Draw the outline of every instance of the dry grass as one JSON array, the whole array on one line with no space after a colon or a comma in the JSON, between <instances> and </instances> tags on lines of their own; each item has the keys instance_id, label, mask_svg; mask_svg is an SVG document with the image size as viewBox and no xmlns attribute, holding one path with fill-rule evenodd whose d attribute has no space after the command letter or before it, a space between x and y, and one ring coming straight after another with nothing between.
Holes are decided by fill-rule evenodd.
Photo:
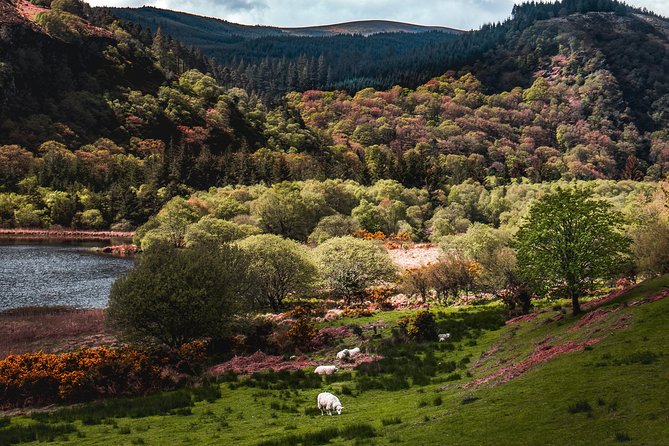
<instances>
[{"instance_id":1,"label":"dry grass","mask_svg":"<svg viewBox=\"0 0 669 446\"><path fill-rule=\"evenodd\" d=\"M111 345L116 342L110 332L106 329L104 321L104 309L89 309L83 310L67 307L29 307L9 310L0 313L0 358L4 358L11 353L15 354L42 350L46 352L56 352L67 351L85 346L90 347L102 345Z\"/></svg>"}]
</instances>

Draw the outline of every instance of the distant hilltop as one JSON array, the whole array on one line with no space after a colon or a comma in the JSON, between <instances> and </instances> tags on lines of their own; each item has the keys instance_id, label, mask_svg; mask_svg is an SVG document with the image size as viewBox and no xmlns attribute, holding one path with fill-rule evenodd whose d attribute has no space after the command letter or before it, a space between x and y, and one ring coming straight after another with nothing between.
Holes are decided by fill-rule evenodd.
<instances>
[{"instance_id":1,"label":"distant hilltop","mask_svg":"<svg viewBox=\"0 0 669 446\"><path fill-rule=\"evenodd\" d=\"M375 34L386 33L419 33L433 31L438 31L450 33L461 33L463 31L452 28L437 26L428 26L384 20L365 20L363 21L354 21L328 25L302 27L288 28L290 27L279 28L283 31L292 35L312 37L323 37L335 35L350 34L354 34L367 36Z\"/></svg>"},{"instance_id":2,"label":"distant hilltop","mask_svg":"<svg viewBox=\"0 0 669 446\"><path fill-rule=\"evenodd\" d=\"M367 36L384 33L409 33L414 34L435 31L453 34L458 34L464 32L457 29L439 26L428 26L385 20L370 20L356 21L325 25L301 27L279 27L260 25L246 25L234 23L218 18L204 17L193 14L145 6L138 8L104 8L120 18L147 26L154 29L159 26L176 36L187 30L189 34L198 34L204 31L219 36L241 36L247 38L256 38L272 36L326 37L340 35L362 35Z\"/></svg>"}]
</instances>

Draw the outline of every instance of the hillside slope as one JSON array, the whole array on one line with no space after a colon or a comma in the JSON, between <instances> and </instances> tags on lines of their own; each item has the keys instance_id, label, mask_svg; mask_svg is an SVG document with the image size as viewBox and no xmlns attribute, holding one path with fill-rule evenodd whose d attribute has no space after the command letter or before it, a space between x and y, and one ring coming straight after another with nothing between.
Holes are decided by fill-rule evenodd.
<instances>
[{"instance_id":1,"label":"hillside slope","mask_svg":"<svg viewBox=\"0 0 669 446\"><path fill-rule=\"evenodd\" d=\"M667 445L666 427L669 416L666 399L669 395L668 354L669 275L585 304L586 313L575 318L559 306L508 322L502 329L495 329L495 309L486 307L437 312L439 329L453 332L453 342L406 346L364 344L367 351L380 351L388 358L382 367L364 366L356 373L316 382L307 374L268 373L221 386L222 394L208 402L187 403L187 408L170 415L124 418L124 405L90 406L84 409L89 421L70 425L80 433L58 440L56 444L91 444L128 441L154 445L175 442L276 446L302 443L373 444L526 445L603 445L630 441L634 444ZM326 389L340 395L345 409L341 416L323 417L314 408L317 393ZM407 311L395 311L361 319L336 320L336 326L384 321L384 336ZM85 413L77 410L33 417L45 426L62 421L72 421ZM37 422L23 416L0 429L0 435L18 426ZM132 406L143 407L142 399L136 399ZM411 376L411 384L402 384Z\"/></svg>"},{"instance_id":2,"label":"hillside slope","mask_svg":"<svg viewBox=\"0 0 669 446\"><path fill-rule=\"evenodd\" d=\"M111 7L103 9L122 19L139 24L145 27L154 30L160 27L166 32L176 38L191 42L210 42L228 38L232 41L242 38L258 38L272 36L289 35L303 37L329 37L342 34L358 34L366 36L383 33L418 33L430 31L440 31L450 33L458 33L462 31L451 28L439 26L426 26L386 20L365 20L315 26L293 27L282 27L258 25L244 25L217 18L200 16L184 12L145 6L137 8L119 8Z\"/></svg>"},{"instance_id":3,"label":"hillside slope","mask_svg":"<svg viewBox=\"0 0 669 446\"><path fill-rule=\"evenodd\" d=\"M451 33L461 33L461 31L451 28L440 26L428 26L385 20L363 20L326 25L301 27L284 27L280 29L288 34L300 36L323 37L345 34L356 34L367 36L383 33L421 33L431 31L435 31Z\"/></svg>"},{"instance_id":4,"label":"hillside slope","mask_svg":"<svg viewBox=\"0 0 669 446\"><path fill-rule=\"evenodd\" d=\"M104 8L100 10L155 32L160 28L162 32L186 44L195 46L231 71L229 78L224 80L227 87L236 86L258 94L268 101L276 100L288 91L316 88L347 88L352 90L368 86L383 87L398 83L418 84L441 72L426 66L433 59L442 60L443 45L455 39L462 31L443 27L425 27L403 23L377 20L298 28L280 28L240 25L217 19L148 7L136 8ZM422 62L417 66L405 65L404 60L416 54L422 55ZM389 77L386 73L388 67L395 67L396 73Z\"/></svg>"}]
</instances>

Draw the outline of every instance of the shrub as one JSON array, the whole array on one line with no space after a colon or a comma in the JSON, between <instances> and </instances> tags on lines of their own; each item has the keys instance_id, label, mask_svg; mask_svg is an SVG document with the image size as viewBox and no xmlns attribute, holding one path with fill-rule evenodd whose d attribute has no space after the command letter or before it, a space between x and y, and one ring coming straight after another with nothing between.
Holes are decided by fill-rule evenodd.
<instances>
[{"instance_id":1,"label":"shrub","mask_svg":"<svg viewBox=\"0 0 669 446\"><path fill-rule=\"evenodd\" d=\"M621 442L626 442L631 441L631 438L627 433L623 432L617 432L616 431L615 436L616 441Z\"/></svg>"},{"instance_id":2,"label":"shrub","mask_svg":"<svg viewBox=\"0 0 669 446\"><path fill-rule=\"evenodd\" d=\"M0 444L9 446L10 445L36 441L43 442L52 442L65 437L67 434L76 432L75 428L71 423L51 425L37 422L25 425L20 425L14 424L0 430Z\"/></svg>"},{"instance_id":3,"label":"shrub","mask_svg":"<svg viewBox=\"0 0 669 446\"><path fill-rule=\"evenodd\" d=\"M315 266L303 247L294 241L270 234L263 234L249 237L239 242L238 246L246 252L250 259L249 274L253 279L250 284L253 294L259 296L264 300L263 305L270 305L274 311L278 311L282 304L284 299L290 295L303 295L310 289L315 280L317 272Z\"/></svg>"},{"instance_id":4,"label":"shrub","mask_svg":"<svg viewBox=\"0 0 669 446\"><path fill-rule=\"evenodd\" d=\"M318 332L311 317L311 311L303 306L298 306L290 312L291 317L295 318L295 322L292 323L287 334L293 346L302 351L310 350L312 347L312 343Z\"/></svg>"},{"instance_id":5,"label":"shrub","mask_svg":"<svg viewBox=\"0 0 669 446\"><path fill-rule=\"evenodd\" d=\"M176 348L187 342L204 338L220 339L230 334L231 324L237 320L237 316L248 308L248 301L241 296L247 291L248 273L244 254L239 249L228 246L221 247L209 245L193 249L179 250L167 244L158 244L143 253L138 263L130 272L116 281L111 289L107 314L108 321L122 336L141 341L158 341L170 347Z\"/></svg>"},{"instance_id":6,"label":"shrub","mask_svg":"<svg viewBox=\"0 0 669 446\"><path fill-rule=\"evenodd\" d=\"M381 421L382 425L385 426L401 424L402 422L400 418L398 417L390 417L388 418L382 418Z\"/></svg>"},{"instance_id":7,"label":"shrub","mask_svg":"<svg viewBox=\"0 0 669 446\"><path fill-rule=\"evenodd\" d=\"M461 400L461 404L464 405L472 403L480 399L479 397L473 396L467 396Z\"/></svg>"},{"instance_id":8,"label":"shrub","mask_svg":"<svg viewBox=\"0 0 669 446\"><path fill-rule=\"evenodd\" d=\"M340 237L330 239L315 249L314 253L318 268L326 285L338 296L344 298L347 305L351 303L352 299L364 297L363 292L366 288L394 278L396 269L387 253L381 248L372 242L351 237Z\"/></svg>"},{"instance_id":9,"label":"shrub","mask_svg":"<svg viewBox=\"0 0 669 446\"><path fill-rule=\"evenodd\" d=\"M588 401L582 400L584 401L580 401L573 404L568 407L568 412L572 414L581 413L588 413L592 412L592 408Z\"/></svg>"},{"instance_id":10,"label":"shrub","mask_svg":"<svg viewBox=\"0 0 669 446\"><path fill-rule=\"evenodd\" d=\"M160 370L147 354L129 348L115 349L102 347L93 349L83 349L75 352L62 354L29 353L18 355L11 355L0 361L0 400L15 405L23 405L29 402L33 404L45 404L59 402L83 401L103 396L130 395L139 393L161 385Z\"/></svg>"},{"instance_id":11,"label":"shrub","mask_svg":"<svg viewBox=\"0 0 669 446\"><path fill-rule=\"evenodd\" d=\"M421 311L413 317L402 318L398 323L401 331L411 339L417 341L434 341L437 337L437 326L433 315L428 311Z\"/></svg>"},{"instance_id":12,"label":"shrub","mask_svg":"<svg viewBox=\"0 0 669 446\"><path fill-rule=\"evenodd\" d=\"M362 423L353 424L340 429L340 433L341 437L347 440L363 438L371 438L377 435L376 431L370 424Z\"/></svg>"}]
</instances>

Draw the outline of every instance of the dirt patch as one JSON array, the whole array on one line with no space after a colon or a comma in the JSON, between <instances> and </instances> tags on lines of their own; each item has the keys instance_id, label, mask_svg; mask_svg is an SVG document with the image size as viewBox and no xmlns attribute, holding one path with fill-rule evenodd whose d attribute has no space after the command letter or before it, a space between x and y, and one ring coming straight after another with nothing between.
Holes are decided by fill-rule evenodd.
<instances>
[{"instance_id":1,"label":"dirt patch","mask_svg":"<svg viewBox=\"0 0 669 446\"><path fill-rule=\"evenodd\" d=\"M95 347L105 345L115 345L117 341L105 326L104 309L92 309L82 310L65 307L56 307L42 308L36 307L10 310L0 313L0 358L4 358L11 353L17 354L42 350L50 353L54 353L74 350L81 347Z\"/></svg>"},{"instance_id":2,"label":"dirt patch","mask_svg":"<svg viewBox=\"0 0 669 446\"><path fill-rule=\"evenodd\" d=\"M534 351L526 360L510 365L484 377L475 380L464 386L467 388L477 386L484 384L493 382L497 384L505 383L525 373L536 365L547 361L560 355L582 350L586 347L601 341L602 338L594 338L583 342L575 341L569 341L560 345L544 345L537 348Z\"/></svg>"},{"instance_id":3,"label":"dirt patch","mask_svg":"<svg viewBox=\"0 0 669 446\"><path fill-rule=\"evenodd\" d=\"M388 250L389 255L395 264L402 269L415 268L427 265L427 264L436 262L442 253L441 249L439 247L429 246L423 246L417 245L410 248L401 248Z\"/></svg>"}]
</instances>

